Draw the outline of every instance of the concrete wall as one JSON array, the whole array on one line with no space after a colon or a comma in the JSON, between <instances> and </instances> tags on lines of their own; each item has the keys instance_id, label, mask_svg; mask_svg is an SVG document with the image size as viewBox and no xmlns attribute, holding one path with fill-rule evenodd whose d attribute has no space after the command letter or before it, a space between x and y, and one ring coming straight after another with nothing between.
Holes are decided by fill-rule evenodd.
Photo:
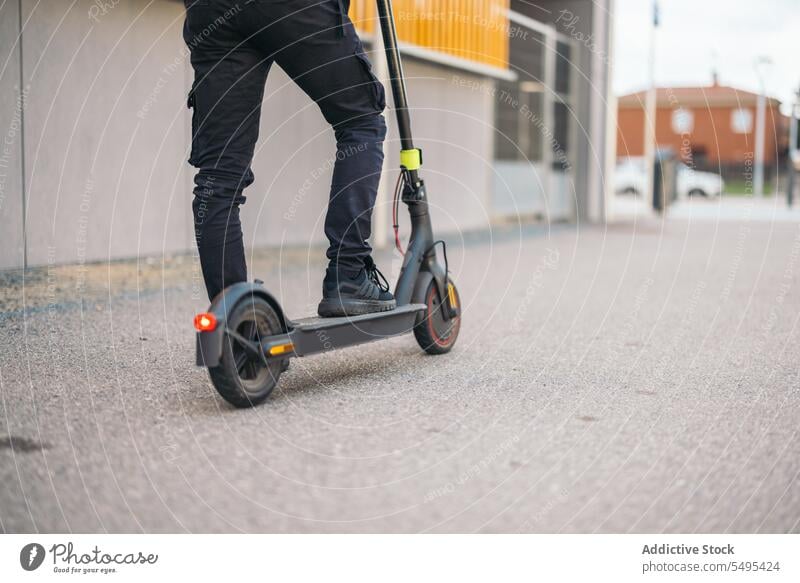
<instances>
[{"instance_id":1,"label":"concrete wall","mask_svg":"<svg viewBox=\"0 0 800 583\"><path fill-rule=\"evenodd\" d=\"M553 22L557 30L578 41L579 57L575 60L578 101L577 112L582 121L578 134L579 147L576 153L574 165L579 169L576 179L577 206L579 218L593 222L603 222L606 217L606 199L610 191L610 185L605 181L606 171L614 156L612 141L608 133L609 103L613 98L612 87L612 64L611 53L613 0L549 0L546 4L550 10L548 18ZM564 19L565 15L572 15L572 19Z\"/></svg>"},{"instance_id":2,"label":"concrete wall","mask_svg":"<svg viewBox=\"0 0 800 583\"><path fill-rule=\"evenodd\" d=\"M512 0L511 7L523 14L554 26L557 31L573 39L577 43L578 53L572 60L576 85L577 101L574 112L577 122L577 129L571 162L574 167L574 195L579 219L596 222L605 220L605 199L608 189L605 179L606 169L613 156L613 147L608 146L608 102L612 99L611 84L611 44L612 27L611 16L613 0L540 0L534 4L523 0Z\"/></svg>"},{"instance_id":3,"label":"concrete wall","mask_svg":"<svg viewBox=\"0 0 800 583\"><path fill-rule=\"evenodd\" d=\"M249 188L242 216L248 246L317 244L326 242L322 228L326 210L335 144L333 135L315 104L297 88L278 66L270 72L263 109L259 144L253 166L257 181ZM486 227L491 219L488 204L492 151L491 119L493 103L484 93L460 91L455 79L472 78L469 74L409 59L405 66L415 142L424 152L424 172L437 233ZM389 130L385 152L387 161L374 221L383 221L383 232L387 234L390 223L390 197L398 174L399 152L398 136L392 109L386 111ZM376 223L375 235L380 237L381 230Z\"/></svg>"},{"instance_id":4,"label":"concrete wall","mask_svg":"<svg viewBox=\"0 0 800 583\"><path fill-rule=\"evenodd\" d=\"M493 86L494 80L411 61L406 71L409 78L409 97L413 112L413 126L416 143L424 150L425 171L424 177L428 186L434 224L438 232L450 232L488 227L491 217L491 189L493 172L494 132L494 100L487 91L464 91L462 84L475 85L482 81L485 86ZM395 145L393 156L399 157L399 148Z\"/></svg>"},{"instance_id":5,"label":"concrete wall","mask_svg":"<svg viewBox=\"0 0 800 583\"><path fill-rule=\"evenodd\" d=\"M66 3L55 0L22 0L24 84L29 87L24 114L25 194L28 265L103 260L192 250L193 244L190 207L192 170L186 162L189 141L189 114L185 105L191 74L182 38L183 4L172 0L127 0L101 10L90 0ZM243 209L246 243L251 246L321 243L335 141L317 108L276 66L268 81L260 139L254 165L256 179ZM425 153L425 174L438 232L479 228L489 223L493 104L485 93L459 91L453 77L470 78L469 74L409 58L406 66L415 134ZM23 267L23 190L20 170L22 141L18 135L10 144L1 200L0 268ZM0 54L8 60L0 78L0 128L5 134L15 119L20 56L15 47L19 23L14 2L3 4ZM388 243L390 216L389 193L395 182L399 148L391 112L386 112L390 123L386 177L376 215L383 241Z\"/></svg>"},{"instance_id":6,"label":"concrete wall","mask_svg":"<svg viewBox=\"0 0 800 583\"><path fill-rule=\"evenodd\" d=\"M180 36L184 8L180 2L128 0L99 11L96 4L88 0L68 3L52 0L23 0L23 68L25 80L30 87L25 114L25 139L28 265L88 261L185 250L191 242L190 216L187 210L187 176L184 162L188 143L185 101L187 81L185 58Z\"/></svg>"},{"instance_id":7,"label":"concrete wall","mask_svg":"<svg viewBox=\"0 0 800 583\"><path fill-rule=\"evenodd\" d=\"M24 242L23 235L22 141L20 95L20 57L18 40L19 18L17 2L5 2L0 5L0 270L23 265Z\"/></svg>"},{"instance_id":8,"label":"concrete wall","mask_svg":"<svg viewBox=\"0 0 800 583\"><path fill-rule=\"evenodd\" d=\"M14 1L0 6L0 130L4 141L0 157L0 268L82 261L103 260L192 250L191 171L186 162L189 140L189 115L184 100L191 76L181 35L183 4L174 0L130 0L102 5L92 1L22 0L21 16ZM491 79L408 57L406 66L415 135L425 154L425 172L438 233L480 228L491 221L490 199L493 180L493 101L490 91L475 91L463 87L492 86ZM256 178L243 213L248 246L321 244L334 140L316 107L276 66L268 82L261 136L254 164ZM567 8L579 16L578 27L561 32L595 34L595 49L583 45L577 59L580 131L574 156L576 202L583 217L597 219L595 207L602 206L603 113L609 70L596 46L606 46L598 10L587 0L553 0L531 17L555 20L560 9ZM396 177L397 134L389 111L390 131L387 147L387 172L376 209L377 243L388 243L391 188ZM24 112L18 107L21 76L26 99ZM23 27L22 44L17 42L21 20Z\"/></svg>"}]
</instances>

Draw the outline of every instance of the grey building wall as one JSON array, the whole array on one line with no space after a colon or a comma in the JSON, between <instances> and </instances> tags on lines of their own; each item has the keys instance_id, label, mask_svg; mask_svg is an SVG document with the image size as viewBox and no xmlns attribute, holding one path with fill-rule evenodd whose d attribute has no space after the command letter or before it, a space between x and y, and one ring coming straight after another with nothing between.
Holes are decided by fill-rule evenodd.
<instances>
[{"instance_id":1,"label":"grey building wall","mask_svg":"<svg viewBox=\"0 0 800 583\"><path fill-rule=\"evenodd\" d=\"M530 16L554 25L557 31L575 39L580 53L573 63L576 73L578 103L576 111L579 121L574 165L578 170L575 180L578 216L582 219L597 222L605 220L605 199L607 192L605 173L609 161L614 155L610 150L607 132L609 101L613 99L611 90L612 70L611 64L612 0L540 0ZM523 3L515 0L511 3L522 8Z\"/></svg>"},{"instance_id":2,"label":"grey building wall","mask_svg":"<svg viewBox=\"0 0 800 583\"><path fill-rule=\"evenodd\" d=\"M191 214L191 168L186 164L189 142L189 114L185 105L191 74L182 37L183 3L171 0L131 0L104 4L86 0L68 3L57 0L22 0L23 42L16 44L20 22L15 2L3 2L0 23L0 54L5 62L0 73L0 131L7 134L17 118L21 59L23 87L27 87L24 114L24 181L21 171L23 141L20 134L11 140L0 200L0 268L23 267L23 203L26 211L27 265L102 260L193 250ZM425 170L437 233L481 228L490 224L493 171L493 99L489 90L464 90L464 85L492 87L491 78L409 57L405 62L415 135L424 152ZM333 136L315 105L275 66L267 86L259 144L253 166L256 178L242 212L246 244L253 246L321 244L334 145ZM387 168L376 212L376 242L389 243L390 192L397 175L398 145L393 119L389 110L390 131L387 146Z\"/></svg>"},{"instance_id":3,"label":"grey building wall","mask_svg":"<svg viewBox=\"0 0 800 583\"><path fill-rule=\"evenodd\" d=\"M259 143L253 165L256 181L247 191L247 201L242 212L247 244L251 246L313 244L324 243L323 225L329 191L335 143L333 135L315 104L297 88L278 66L270 72L263 109ZM457 84L461 80L480 80L479 76L409 59L405 65L415 142L424 151L424 174L437 232L450 232L486 227L490 221L489 194L492 160L492 100L484 91L465 91ZM389 127L385 151L386 165L374 218L375 223L383 222L383 232L387 235L390 222L390 198L399 165L399 140L392 111L388 108L386 116ZM376 224L374 234L380 239L381 228Z\"/></svg>"},{"instance_id":4,"label":"grey building wall","mask_svg":"<svg viewBox=\"0 0 800 583\"><path fill-rule=\"evenodd\" d=\"M180 38L183 8L180 2L133 0L101 6L89 0L68 3L57 0L23 0L23 73L29 89L25 113L26 209L27 256L29 265L96 260L186 250L192 238L186 203L186 158L187 140L185 97L187 83L185 57Z\"/></svg>"},{"instance_id":5,"label":"grey building wall","mask_svg":"<svg viewBox=\"0 0 800 583\"><path fill-rule=\"evenodd\" d=\"M181 32L183 9L182 2L136 0L102 5L86 0L74 4L50 0L22 0L24 84L29 86L25 110L25 126L27 265L103 260L192 250L193 246L190 206L192 169L185 163L189 142L189 113L184 105L191 74ZM242 214L248 246L323 244L323 226L335 142L316 105L299 90L277 66L268 79L259 144L253 166L256 177ZM454 70L409 59L407 66L415 129L425 160L434 218L440 232L477 228L489 223L488 194L491 166L491 101L482 93L457 91ZM23 191L20 170L21 139L14 140L3 186L0 268L23 267ZM19 56L14 45L19 25L14 3L3 4L2 55L9 57L0 82L3 129L10 128L18 94ZM388 243L390 212L388 193L398 173L388 172L376 213L378 242ZM393 119L388 115L390 125L386 168L396 169L399 153Z\"/></svg>"},{"instance_id":6,"label":"grey building wall","mask_svg":"<svg viewBox=\"0 0 800 583\"><path fill-rule=\"evenodd\" d=\"M611 16L612 0L540 0L534 3L523 0L511 0L511 9L531 18L553 26L557 32L572 40L577 52L570 62L575 83L576 102L572 111L576 129L573 134L575 142L571 152L571 162L574 168L569 189L573 194L578 219L599 222L605 219L605 199L608 189L604 178L607 167L613 156L607 129L609 101L614 99L611 93L611 43L612 25Z\"/></svg>"},{"instance_id":7,"label":"grey building wall","mask_svg":"<svg viewBox=\"0 0 800 583\"><path fill-rule=\"evenodd\" d=\"M19 103L20 59L18 39L19 15L17 2L5 2L0 5L0 270L23 265L24 245L22 219L23 214L22 179L22 147L21 108Z\"/></svg>"},{"instance_id":8,"label":"grey building wall","mask_svg":"<svg viewBox=\"0 0 800 583\"><path fill-rule=\"evenodd\" d=\"M463 90L464 83L469 87L481 84L485 87L493 87L493 79L410 61L406 71L409 78L409 97L413 112L413 126L416 143L424 152L425 176L435 226L438 232L452 232L487 227L492 219L491 200L491 186L493 170L494 101L488 91ZM395 141L392 151L393 161L399 157L399 149Z\"/></svg>"}]
</instances>

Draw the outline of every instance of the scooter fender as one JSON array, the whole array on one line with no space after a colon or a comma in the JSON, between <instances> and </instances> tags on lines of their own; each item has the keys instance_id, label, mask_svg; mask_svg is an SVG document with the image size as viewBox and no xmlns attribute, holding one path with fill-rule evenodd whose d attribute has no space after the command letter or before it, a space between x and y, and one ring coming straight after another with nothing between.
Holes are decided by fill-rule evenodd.
<instances>
[{"instance_id":1,"label":"scooter fender","mask_svg":"<svg viewBox=\"0 0 800 583\"><path fill-rule=\"evenodd\" d=\"M430 264L421 270L418 275L415 284L412 297L412 302L416 303L427 304L426 293L431 281L435 282L440 301L444 302L448 296L448 279L445 270L436 262L432 261ZM456 315L457 312L453 311L451 306L449 314L445 313L444 317L448 320Z\"/></svg>"},{"instance_id":2,"label":"scooter fender","mask_svg":"<svg viewBox=\"0 0 800 583\"><path fill-rule=\"evenodd\" d=\"M196 333L196 365L212 368L219 365L222 354L225 331L229 316L239 301L249 295L259 296L266 300L273 308L278 316L284 332L287 332L287 324L281 307L277 300L259 283L240 282L230 286L218 294L213 300L207 311L215 316L217 320L217 326L213 331Z\"/></svg>"},{"instance_id":3,"label":"scooter fender","mask_svg":"<svg viewBox=\"0 0 800 583\"><path fill-rule=\"evenodd\" d=\"M426 304L425 294L430 283L433 278L432 272L420 270L417 279L415 283L412 298L412 303Z\"/></svg>"},{"instance_id":4,"label":"scooter fender","mask_svg":"<svg viewBox=\"0 0 800 583\"><path fill-rule=\"evenodd\" d=\"M426 293L431 280L435 280L440 299L445 298L447 293L447 277L443 268L437 262L432 262L427 266L423 267L418 274L415 284L412 299L412 303L426 303Z\"/></svg>"}]
</instances>

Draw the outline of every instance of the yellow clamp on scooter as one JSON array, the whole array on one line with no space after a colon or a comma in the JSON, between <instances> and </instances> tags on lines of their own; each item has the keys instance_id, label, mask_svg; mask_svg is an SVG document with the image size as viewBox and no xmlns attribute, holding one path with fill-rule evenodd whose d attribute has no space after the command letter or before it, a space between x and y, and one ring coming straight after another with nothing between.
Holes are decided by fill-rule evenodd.
<instances>
[{"instance_id":1,"label":"yellow clamp on scooter","mask_svg":"<svg viewBox=\"0 0 800 583\"><path fill-rule=\"evenodd\" d=\"M452 283L448 281L448 298L451 308L456 309L458 308L458 303L456 297L455 287Z\"/></svg>"},{"instance_id":2,"label":"yellow clamp on scooter","mask_svg":"<svg viewBox=\"0 0 800 583\"><path fill-rule=\"evenodd\" d=\"M417 148L413 149L400 151L400 165L409 171L418 170L422 165L422 153L420 149Z\"/></svg>"}]
</instances>

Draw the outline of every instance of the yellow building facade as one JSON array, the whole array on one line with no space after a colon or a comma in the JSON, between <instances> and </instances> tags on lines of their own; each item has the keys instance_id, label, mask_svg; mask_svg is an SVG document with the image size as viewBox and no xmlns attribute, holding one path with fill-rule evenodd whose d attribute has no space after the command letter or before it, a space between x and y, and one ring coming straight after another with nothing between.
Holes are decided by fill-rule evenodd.
<instances>
[{"instance_id":1,"label":"yellow building facade","mask_svg":"<svg viewBox=\"0 0 800 583\"><path fill-rule=\"evenodd\" d=\"M394 0L393 7L399 41L412 44L463 59L504 69L508 67L509 27L508 10L510 0ZM353 0L350 9L350 16L359 31L371 36L377 29L377 18L376 3L372 0Z\"/></svg>"}]
</instances>

